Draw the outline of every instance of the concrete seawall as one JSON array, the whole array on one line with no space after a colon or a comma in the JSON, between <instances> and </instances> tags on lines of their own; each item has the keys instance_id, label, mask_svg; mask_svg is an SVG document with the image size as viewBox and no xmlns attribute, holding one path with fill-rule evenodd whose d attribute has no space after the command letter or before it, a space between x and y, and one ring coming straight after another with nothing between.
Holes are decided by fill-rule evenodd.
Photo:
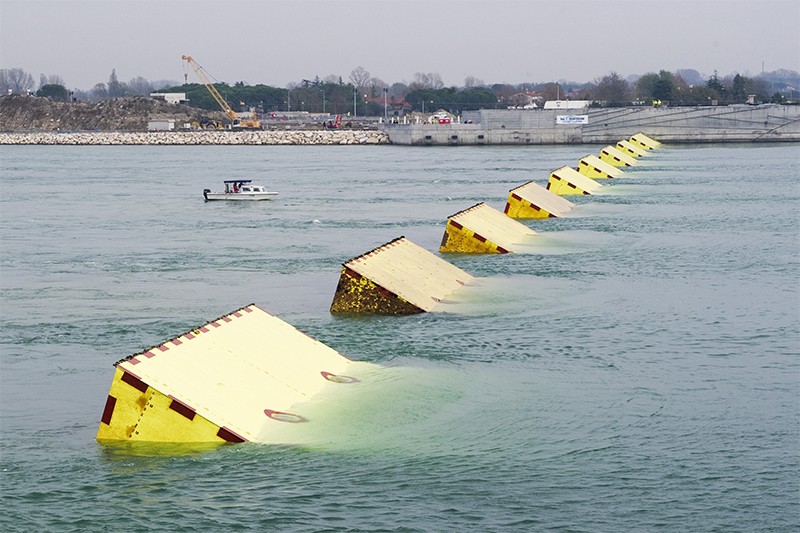
<instances>
[{"instance_id":1,"label":"concrete seawall","mask_svg":"<svg viewBox=\"0 0 800 533\"><path fill-rule=\"evenodd\" d=\"M592 109L528 110L482 110L464 113L464 118L473 122L465 124L393 124L383 127L393 144L408 145L509 145L532 144L613 143L641 130L659 141L677 143L783 141L800 143L800 106L763 105L757 106L740 105L720 107L687 107L665 108L637 107ZM582 123L558 124L559 116L579 119Z\"/></svg>"},{"instance_id":2,"label":"concrete seawall","mask_svg":"<svg viewBox=\"0 0 800 533\"><path fill-rule=\"evenodd\" d=\"M153 132L64 132L0 133L0 145L186 145L347 145L370 144L389 144L389 137L385 132L369 130L336 130L290 131L244 131L240 132L226 131Z\"/></svg>"},{"instance_id":3,"label":"concrete seawall","mask_svg":"<svg viewBox=\"0 0 800 533\"><path fill-rule=\"evenodd\" d=\"M449 124L384 124L380 130L358 130L208 131L142 132L54 132L0 133L0 145L27 144L38 145L348 145L371 144L424 145L499 145L613 143L640 131L662 142L681 143L720 142L800 142L800 106L763 105L757 106L739 106L657 108L643 107L555 110L482 110L465 112L463 118L471 123Z\"/></svg>"}]
</instances>

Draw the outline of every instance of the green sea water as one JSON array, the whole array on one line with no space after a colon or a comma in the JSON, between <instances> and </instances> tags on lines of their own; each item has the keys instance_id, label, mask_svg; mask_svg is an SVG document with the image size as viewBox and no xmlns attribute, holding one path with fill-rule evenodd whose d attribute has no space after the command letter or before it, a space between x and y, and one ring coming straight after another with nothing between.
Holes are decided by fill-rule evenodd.
<instances>
[{"instance_id":1,"label":"green sea water","mask_svg":"<svg viewBox=\"0 0 800 533\"><path fill-rule=\"evenodd\" d=\"M116 147L2 146L0 155L0 527L4 531L712 531L788 531L800 529L800 232L800 147L794 144L668 145L594 195L572 198L579 206L566 218L525 222L539 233L521 254L446 257L480 280L454 295L443 312L403 317L340 317L328 312L343 262L402 235L436 253L447 217L480 201L502 210L509 190L531 180L544 184L550 171L600 151L601 146L455 147L336 146ZM170 446L100 446L94 439L117 360L253 302L352 359L376 364L382 370L344 401L320 402L298 445ZM272 202L204 203L201 192L231 178L249 178L281 193Z\"/></svg>"}]
</instances>

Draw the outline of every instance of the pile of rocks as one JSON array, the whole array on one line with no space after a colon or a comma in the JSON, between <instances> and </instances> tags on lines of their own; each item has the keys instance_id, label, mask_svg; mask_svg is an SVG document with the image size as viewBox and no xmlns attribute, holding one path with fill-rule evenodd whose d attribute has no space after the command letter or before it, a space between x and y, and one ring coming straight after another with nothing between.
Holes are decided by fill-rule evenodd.
<instances>
[{"instance_id":1,"label":"pile of rocks","mask_svg":"<svg viewBox=\"0 0 800 533\"><path fill-rule=\"evenodd\" d=\"M0 99L0 130L8 132L25 131L147 131L149 120L174 120L176 124L197 122L202 123L205 119L226 122L227 116L220 111L213 112L144 97L129 97L92 103L82 102L58 102L42 97L15 95L2 95Z\"/></svg>"},{"instance_id":2,"label":"pile of rocks","mask_svg":"<svg viewBox=\"0 0 800 533\"><path fill-rule=\"evenodd\" d=\"M29 145L33 144L42 145L341 145L390 144L388 135L382 131L362 130L320 130L318 131L187 131L165 132L68 132L0 133L0 145Z\"/></svg>"}]
</instances>

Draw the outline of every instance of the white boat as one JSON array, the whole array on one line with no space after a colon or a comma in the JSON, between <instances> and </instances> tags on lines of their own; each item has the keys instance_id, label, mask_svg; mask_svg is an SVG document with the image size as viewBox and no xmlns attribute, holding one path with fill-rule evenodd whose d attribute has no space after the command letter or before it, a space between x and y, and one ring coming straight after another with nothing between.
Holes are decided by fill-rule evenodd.
<instances>
[{"instance_id":1,"label":"white boat","mask_svg":"<svg viewBox=\"0 0 800 533\"><path fill-rule=\"evenodd\" d=\"M223 200L245 201L264 200L270 200L279 193L268 191L264 186L251 184L251 180L224 180L225 192L213 192L209 189L203 189L203 195L206 201Z\"/></svg>"}]
</instances>

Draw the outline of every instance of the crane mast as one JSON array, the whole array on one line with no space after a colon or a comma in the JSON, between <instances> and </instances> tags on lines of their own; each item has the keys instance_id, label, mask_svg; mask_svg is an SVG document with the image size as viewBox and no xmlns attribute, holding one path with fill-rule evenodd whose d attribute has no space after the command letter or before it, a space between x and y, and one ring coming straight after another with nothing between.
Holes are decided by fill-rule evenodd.
<instances>
[{"instance_id":1,"label":"crane mast","mask_svg":"<svg viewBox=\"0 0 800 533\"><path fill-rule=\"evenodd\" d=\"M212 96L232 121L234 126L242 126L246 128L260 128L260 123L255 120L251 120L239 121L236 112L232 109L213 84L204 70L190 55L183 55L180 57L190 65L198 77L205 86Z\"/></svg>"}]
</instances>

